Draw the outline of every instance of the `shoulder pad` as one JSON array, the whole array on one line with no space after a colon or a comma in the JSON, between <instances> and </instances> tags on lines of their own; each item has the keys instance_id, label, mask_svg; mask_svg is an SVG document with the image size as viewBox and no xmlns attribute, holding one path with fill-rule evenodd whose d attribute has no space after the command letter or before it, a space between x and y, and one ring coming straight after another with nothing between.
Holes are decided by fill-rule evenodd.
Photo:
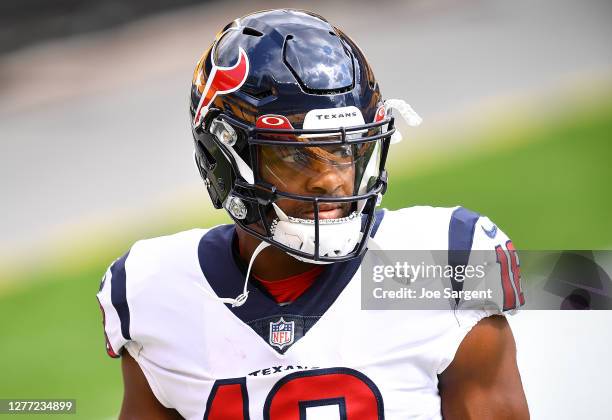
<instances>
[{"instance_id":1,"label":"shoulder pad","mask_svg":"<svg viewBox=\"0 0 612 420\"><path fill-rule=\"evenodd\" d=\"M199 273L199 267L197 257L197 247L200 239L207 231L200 229L195 229L172 235L137 241L128 252L113 262L107 270L101 282L97 296L102 313L107 353L112 357L119 357L123 347L130 341L137 341L139 326L135 328L133 312L138 311L141 321L150 313L151 302L161 296L168 296L173 290L177 290L183 277L188 280L192 278L183 274L195 271ZM168 279L172 279L173 283L169 284Z\"/></svg>"},{"instance_id":2,"label":"shoulder pad","mask_svg":"<svg viewBox=\"0 0 612 420\"><path fill-rule=\"evenodd\" d=\"M525 300L521 285L520 262L515 248L508 236L487 217L479 215L459 206L451 217L449 228L449 264L454 266L463 265L471 265L473 271L480 274L474 278L452 282L453 289L468 290L481 290L489 293L486 299L479 298L458 301L459 308L483 308L497 311L498 313L507 312L514 313L520 306L524 305Z\"/></svg>"}]
</instances>

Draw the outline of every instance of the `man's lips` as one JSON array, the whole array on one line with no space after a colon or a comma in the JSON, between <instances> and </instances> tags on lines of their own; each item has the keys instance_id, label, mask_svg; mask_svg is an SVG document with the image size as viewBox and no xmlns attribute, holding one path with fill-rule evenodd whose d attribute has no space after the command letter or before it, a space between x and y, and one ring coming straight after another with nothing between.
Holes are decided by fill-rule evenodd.
<instances>
[{"instance_id":1,"label":"man's lips","mask_svg":"<svg viewBox=\"0 0 612 420\"><path fill-rule=\"evenodd\" d=\"M320 219L334 219L346 217L348 212L348 207L340 205L334 204L319 204L319 210L318 214ZM314 211L305 211L301 217L305 219L314 219L315 216Z\"/></svg>"}]
</instances>

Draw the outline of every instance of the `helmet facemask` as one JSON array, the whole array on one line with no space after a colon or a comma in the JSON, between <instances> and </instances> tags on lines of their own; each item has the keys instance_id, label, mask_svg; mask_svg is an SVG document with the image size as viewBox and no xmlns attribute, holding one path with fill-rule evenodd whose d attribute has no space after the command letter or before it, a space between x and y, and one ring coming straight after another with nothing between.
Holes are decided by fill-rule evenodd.
<instances>
[{"instance_id":1,"label":"helmet facemask","mask_svg":"<svg viewBox=\"0 0 612 420\"><path fill-rule=\"evenodd\" d=\"M217 127L229 125L245 135L249 154L239 153L235 150L245 150L239 140L228 143L226 139L236 139L235 133L216 132L215 139L222 145L231 161L237 177L234 187L225 200L224 206L234 221L245 230L258 238L278 247L300 260L313 263L330 263L358 257L365 251L365 245L374 221L374 210L386 188L386 173L384 166L391 136L394 131L392 117L381 121L347 128L302 130L247 127L242 122L225 115L220 115L215 119L226 123Z\"/></svg>"}]
</instances>

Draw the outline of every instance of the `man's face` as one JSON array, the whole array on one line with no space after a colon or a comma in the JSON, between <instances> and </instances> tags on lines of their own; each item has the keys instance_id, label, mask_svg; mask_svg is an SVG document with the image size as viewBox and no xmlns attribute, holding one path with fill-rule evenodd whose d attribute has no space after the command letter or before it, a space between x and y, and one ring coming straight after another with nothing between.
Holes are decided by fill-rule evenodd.
<instances>
[{"instance_id":1,"label":"man's face","mask_svg":"<svg viewBox=\"0 0 612 420\"><path fill-rule=\"evenodd\" d=\"M356 154L365 146L345 145L336 145L316 147L298 147L289 145L287 146L261 146L259 156L260 175L263 180L275 186L281 191L306 196L346 197L355 194L355 166ZM276 203L287 215L304 219L314 219L314 209L312 203L289 199L280 199ZM327 202L323 200L319 206L319 219L341 218L349 215L353 203L339 203Z\"/></svg>"}]
</instances>

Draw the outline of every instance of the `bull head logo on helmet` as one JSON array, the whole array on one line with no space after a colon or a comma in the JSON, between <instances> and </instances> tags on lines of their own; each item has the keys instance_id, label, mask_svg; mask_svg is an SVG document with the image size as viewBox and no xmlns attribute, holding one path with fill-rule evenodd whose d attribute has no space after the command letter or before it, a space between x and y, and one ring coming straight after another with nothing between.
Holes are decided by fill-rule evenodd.
<instances>
[{"instance_id":1,"label":"bull head logo on helmet","mask_svg":"<svg viewBox=\"0 0 612 420\"><path fill-rule=\"evenodd\" d=\"M211 73L207 80L198 105L193 122L194 127L199 125L206 114L210 105L214 100L217 95L230 93L239 89L245 82L247 78L249 67L249 62L246 52L241 48L239 48L239 57L237 63L229 67L219 67L213 62ZM198 80L201 75L197 75Z\"/></svg>"}]
</instances>

